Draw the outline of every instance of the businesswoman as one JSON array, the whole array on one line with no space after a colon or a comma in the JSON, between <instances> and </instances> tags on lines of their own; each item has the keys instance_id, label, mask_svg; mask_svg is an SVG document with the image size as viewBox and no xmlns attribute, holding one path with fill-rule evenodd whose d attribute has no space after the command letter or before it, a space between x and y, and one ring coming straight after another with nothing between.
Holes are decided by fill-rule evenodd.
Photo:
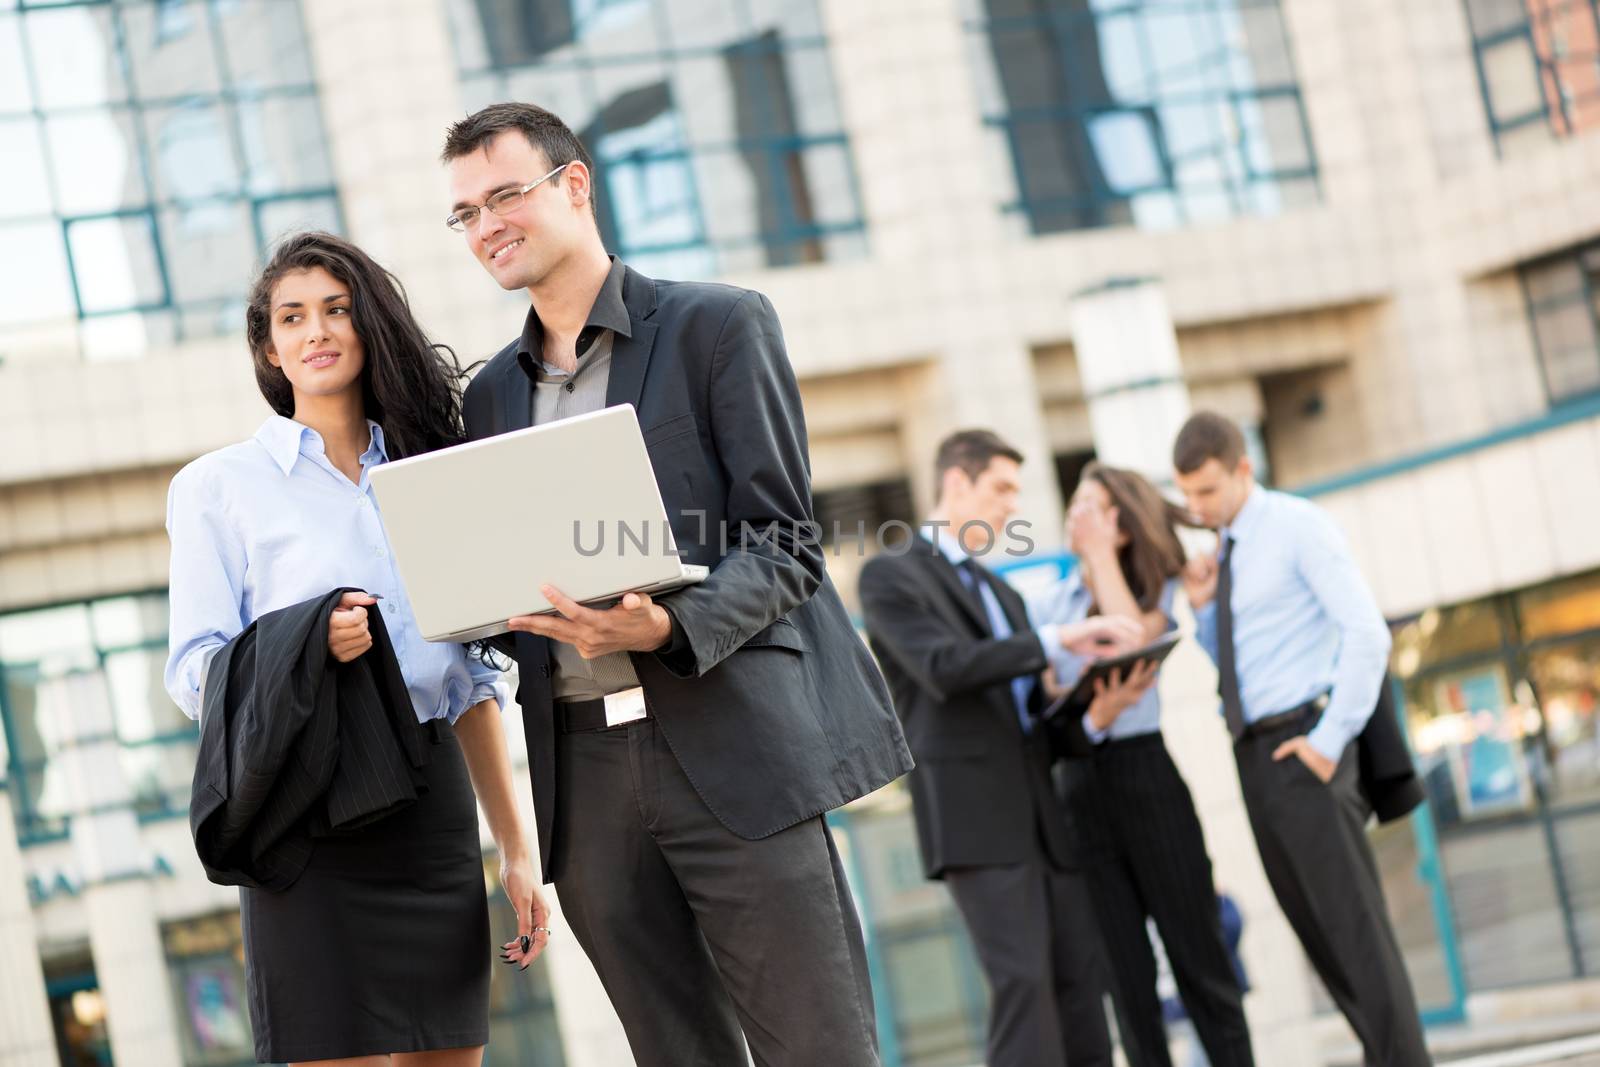
<instances>
[{"instance_id":1,"label":"businesswoman","mask_svg":"<svg viewBox=\"0 0 1600 1067\"><path fill-rule=\"evenodd\" d=\"M1064 761L1058 773L1067 815L1079 833L1091 892L1111 962L1114 999L1131 1067L1171 1067L1146 920L1152 919L1162 939L1181 997L1213 1067L1239 1067L1254 1062L1241 997L1222 932L1210 861L1191 796L1161 739L1158 689L1153 685L1104 730L1085 718L1085 729L1096 746L1091 757ZM1140 624L1151 641L1173 626L1170 609L1185 557L1175 526L1182 514L1139 474L1094 463L1086 467L1069 508L1066 532L1079 565L1072 576L1029 604L1036 624L1077 622L1092 614L1123 616ZM1065 653L1051 664L1059 680L1069 685L1083 665Z\"/></svg>"},{"instance_id":2,"label":"businesswoman","mask_svg":"<svg viewBox=\"0 0 1600 1067\"><path fill-rule=\"evenodd\" d=\"M327 623L328 653L348 663L372 648L368 612L380 612L428 750L426 786L414 804L352 833L318 838L304 873L287 890L240 889L247 975L258 1060L454 1067L479 1064L487 1037L490 935L474 798L481 803L502 859L501 880L519 916L519 937L507 946L511 962L527 966L549 936L525 828L517 810L492 671L457 645L423 641L389 549L368 479L374 466L462 441L459 368L449 350L432 345L419 327L396 280L354 245L326 233L304 233L284 240L252 288L245 316L257 384L274 413L250 439L203 456L179 471L169 490L171 649L164 680L175 702L198 719L210 657L261 615L350 587ZM440 500L466 523L477 521L488 501Z\"/></svg>"}]
</instances>

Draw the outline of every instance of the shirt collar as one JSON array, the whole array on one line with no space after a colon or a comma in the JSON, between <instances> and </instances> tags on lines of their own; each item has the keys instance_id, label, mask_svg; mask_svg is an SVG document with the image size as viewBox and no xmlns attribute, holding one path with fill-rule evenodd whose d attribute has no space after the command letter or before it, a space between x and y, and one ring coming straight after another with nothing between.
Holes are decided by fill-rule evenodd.
<instances>
[{"instance_id":1,"label":"shirt collar","mask_svg":"<svg viewBox=\"0 0 1600 1067\"><path fill-rule=\"evenodd\" d=\"M1236 542L1243 538L1248 538L1252 529L1258 524L1267 507L1266 490L1258 484L1252 484L1249 494L1231 524L1220 531L1221 535Z\"/></svg>"},{"instance_id":2,"label":"shirt collar","mask_svg":"<svg viewBox=\"0 0 1600 1067\"><path fill-rule=\"evenodd\" d=\"M620 259L612 255L610 269L589 313L580 339L588 335L590 339L589 345L579 344L579 358L592 346L593 338L600 330L609 329L624 337L631 338L631 319L623 295L626 268ZM531 373L538 362L542 362L543 328L536 308L530 307L517 348L517 358L524 371Z\"/></svg>"},{"instance_id":3,"label":"shirt collar","mask_svg":"<svg viewBox=\"0 0 1600 1067\"><path fill-rule=\"evenodd\" d=\"M290 474L299 456L311 450L321 454L323 445L320 435L312 428L287 417L275 414L267 419L258 430L255 436L285 476ZM370 418L368 422L371 438L368 449L359 457L363 467L388 461L382 427Z\"/></svg>"},{"instance_id":4,"label":"shirt collar","mask_svg":"<svg viewBox=\"0 0 1600 1067\"><path fill-rule=\"evenodd\" d=\"M970 558L970 554L965 551L958 538L947 525L934 526L930 525L924 527L925 531L931 531L931 539L935 545L952 565L958 566Z\"/></svg>"}]
</instances>

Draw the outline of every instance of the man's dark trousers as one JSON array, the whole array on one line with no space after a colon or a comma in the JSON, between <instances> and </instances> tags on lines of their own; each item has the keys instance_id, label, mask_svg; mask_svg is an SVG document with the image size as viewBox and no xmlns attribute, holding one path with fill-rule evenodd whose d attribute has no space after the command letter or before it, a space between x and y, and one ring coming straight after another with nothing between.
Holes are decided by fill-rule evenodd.
<instances>
[{"instance_id":1,"label":"man's dark trousers","mask_svg":"<svg viewBox=\"0 0 1600 1067\"><path fill-rule=\"evenodd\" d=\"M1280 905L1322 981L1362 1042L1369 1067L1428 1067L1430 1063L1412 987L1388 915L1376 864L1365 829L1370 810L1359 789L1356 746L1348 746L1331 782L1324 784L1297 756L1275 761L1272 753L1282 743L1307 732L1317 719L1313 711L1263 729L1252 728L1234 745L1245 804L1266 874Z\"/></svg>"}]
</instances>

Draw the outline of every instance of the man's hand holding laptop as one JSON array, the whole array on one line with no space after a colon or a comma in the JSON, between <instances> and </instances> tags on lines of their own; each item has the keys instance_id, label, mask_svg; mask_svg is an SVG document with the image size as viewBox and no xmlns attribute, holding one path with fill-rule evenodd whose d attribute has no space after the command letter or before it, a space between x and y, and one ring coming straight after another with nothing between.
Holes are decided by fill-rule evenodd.
<instances>
[{"instance_id":1,"label":"man's hand holding laptop","mask_svg":"<svg viewBox=\"0 0 1600 1067\"><path fill-rule=\"evenodd\" d=\"M619 651L655 651L666 645L672 637L672 621L667 612L644 593L629 592L615 605L607 609L589 608L571 599L552 586L544 585L540 591L559 614L517 615L506 622L509 629L543 636L574 646L583 658L592 659Z\"/></svg>"}]
</instances>

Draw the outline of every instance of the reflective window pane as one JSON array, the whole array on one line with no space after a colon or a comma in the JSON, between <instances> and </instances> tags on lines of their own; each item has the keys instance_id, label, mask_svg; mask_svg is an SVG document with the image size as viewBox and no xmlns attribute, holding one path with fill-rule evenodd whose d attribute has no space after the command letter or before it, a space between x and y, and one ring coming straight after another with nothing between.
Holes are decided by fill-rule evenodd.
<instances>
[{"instance_id":1,"label":"reflective window pane","mask_svg":"<svg viewBox=\"0 0 1600 1067\"><path fill-rule=\"evenodd\" d=\"M137 742L178 733L192 733L195 725L171 700L164 688L163 680L166 652L164 643L159 647L113 653L105 657L104 666L110 691L118 738L126 742Z\"/></svg>"},{"instance_id":2,"label":"reflective window pane","mask_svg":"<svg viewBox=\"0 0 1600 1067\"><path fill-rule=\"evenodd\" d=\"M333 176L317 99L309 96L290 96L239 102L238 111L247 175L246 185L251 194L261 196L332 186Z\"/></svg>"},{"instance_id":3,"label":"reflective window pane","mask_svg":"<svg viewBox=\"0 0 1600 1067\"><path fill-rule=\"evenodd\" d=\"M13 14L0 13L0 114L29 111L34 105L33 95L23 49L21 17Z\"/></svg>"},{"instance_id":4,"label":"reflective window pane","mask_svg":"<svg viewBox=\"0 0 1600 1067\"><path fill-rule=\"evenodd\" d=\"M82 6L24 13L25 43L34 60L32 67L38 92L38 105L46 109L92 106L125 101L128 96L121 58L117 51L111 8Z\"/></svg>"},{"instance_id":5,"label":"reflective window pane","mask_svg":"<svg viewBox=\"0 0 1600 1067\"><path fill-rule=\"evenodd\" d=\"M340 223L337 205L333 198L324 196L311 198L290 198L264 202L257 207L257 215L259 231L268 248L286 233L309 230L340 231Z\"/></svg>"},{"instance_id":6,"label":"reflective window pane","mask_svg":"<svg viewBox=\"0 0 1600 1067\"><path fill-rule=\"evenodd\" d=\"M16 119L0 119L0 145L5 145L6 163L0 167L0 219L48 214L52 208L45 156L39 123L31 118Z\"/></svg>"},{"instance_id":7,"label":"reflective window pane","mask_svg":"<svg viewBox=\"0 0 1600 1067\"><path fill-rule=\"evenodd\" d=\"M50 116L44 124L57 195L56 209L66 215L90 214L142 207L149 201L131 112L126 109L105 109Z\"/></svg>"},{"instance_id":8,"label":"reflective window pane","mask_svg":"<svg viewBox=\"0 0 1600 1067\"><path fill-rule=\"evenodd\" d=\"M130 5L122 13L123 39L131 68L135 92L144 100L156 100L197 94L214 95L221 85L204 0L164 1L159 3Z\"/></svg>"},{"instance_id":9,"label":"reflective window pane","mask_svg":"<svg viewBox=\"0 0 1600 1067\"><path fill-rule=\"evenodd\" d=\"M153 221L145 214L129 217L80 220L68 224L69 245L78 282L80 306L85 313L118 311L166 302L166 290L156 251Z\"/></svg>"},{"instance_id":10,"label":"reflective window pane","mask_svg":"<svg viewBox=\"0 0 1600 1067\"><path fill-rule=\"evenodd\" d=\"M0 358L130 359L188 338L239 331L238 304L266 232L304 223L337 229L340 215L332 195L333 178L299 0L34 0L22 5L0 0L0 144L5 144L5 166L0 169L0 282L12 282L0 297Z\"/></svg>"},{"instance_id":11,"label":"reflective window pane","mask_svg":"<svg viewBox=\"0 0 1600 1067\"><path fill-rule=\"evenodd\" d=\"M1564 0L1558 3L1529 3L1524 0L1463 0L1474 41L1478 71L1489 121L1501 155L1514 155L1543 148L1554 138L1574 136L1600 126L1600 93L1596 79L1596 63L1600 56L1600 3L1595 0Z\"/></svg>"},{"instance_id":12,"label":"reflective window pane","mask_svg":"<svg viewBox=\"0 0 1600 1067\"><path fill-rule=\"evenodd\" d=\"M545 4L509 5L483 0L452 0L447 6L467 107L505 99L533 100L557 113L583 138L598 162L597 214L607 244L639 266L682 277L859 256L865 248L849 150L816 0L728 5L710 0L562 0L561 11L545 12Z\"/></svg>"},{"instance_id":13,"label":"reflective window pane","mask_svg":"<svg viewBox=\"0 0 1600 1067\"><path fill-rule=\"evenodd\" d=\"M232 86L240 91L256 91L294 86L309 86L313 80L311 57L301 20L300 0L251 0L247 2L215 4L214 15L223 44L223 62Z\"/></svg>"},{"instance_id":14,"label":"reflective window pane","mask_svg":"<svg viewBox=\"0 0 1600 1067\"><path fill-rule=\"evenodd\" d=\"M1522 268L1521 274L1537 351L1550 401L1557 402L1600 391L1600 253L1600 243L1595 243ZM1545 134L1543 125L1529 128Z\"/></svg>"},{"instance_id":15,"label":"reflective window pane","mask_svg":"<svg viewBox=\"0 0 1600 1067\"><path fill-rule=\"evenodd\" d=\"M166 202L199 199L233 191L240 185L238 168L222 104L191 103L174 107L154 107L145 112L144 124L151 155L152 173L156 197Z\"/></svg>"},{"instance_id":16,"label":"reflective window pane","mask_svg":"<svg viewBox=\"0 0 1600 1067\"><path fill-rule=\"evenodd\" d=\"M254 266L254 236L248 205L239 201L213 201L162 210L158 215L159 230L174 300L185 303L236 298L248 290Z\"/></svg>"},{"instance_id":17,"label":"reflective window pane","mask_svg":"<svg viewBox=\"0 0 1600 1067\"><path fill-rule=\"evenodd\" d=\"M76 310L61 224L54 220L16 224L0 224L0 290L0 328L73 314Z\"/></svg>"},{"instance_id":18,"label":"reflective window pane","mask_svg":"<svg viewBox=\"0 0 1600 1067\"><path fill-rule=\"evenodd\" d=\"M1129 224L1152 228L1222 220L1244 214L1274 214L1316 199L1313 155L1279 6L1274 0L1197 0L1181 4L1094 4L1044 3L1020 5L1003 0L970 0L976 81L987 121L1005 129L1018 188L1008 208L1024 213L1034 233Z\"/></svg>"}]
</instances>

